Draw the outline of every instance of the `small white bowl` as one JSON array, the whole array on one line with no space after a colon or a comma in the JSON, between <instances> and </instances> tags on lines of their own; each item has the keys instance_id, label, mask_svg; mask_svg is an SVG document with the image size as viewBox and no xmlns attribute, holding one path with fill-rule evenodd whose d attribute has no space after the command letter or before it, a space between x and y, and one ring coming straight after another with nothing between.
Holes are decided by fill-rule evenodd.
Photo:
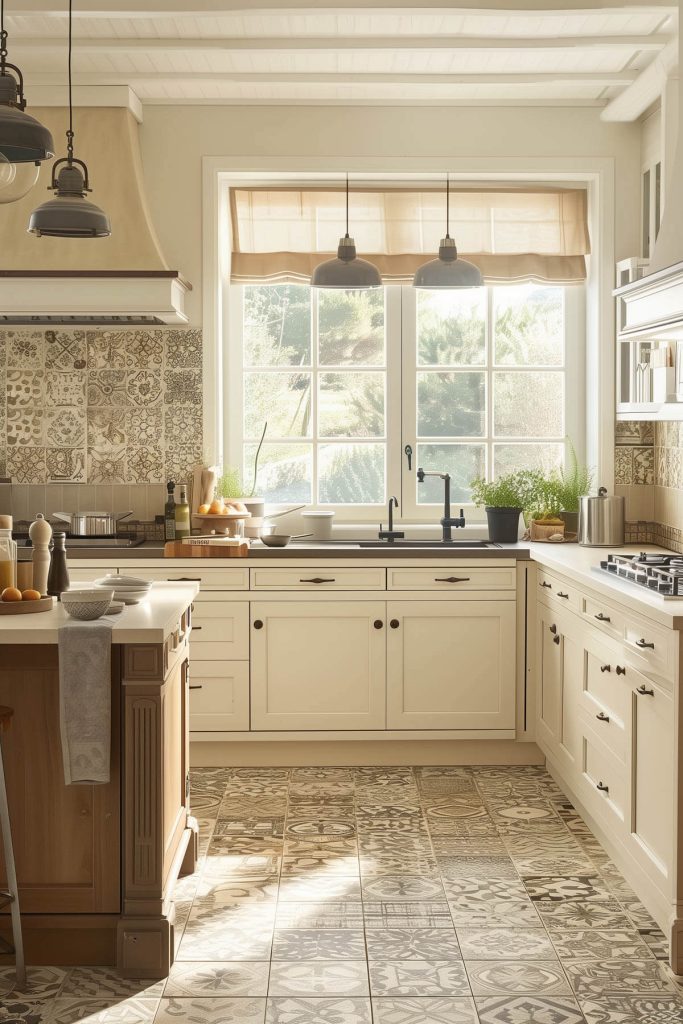
<instances>
[{"instance_id":1,"label":"small white bowl","mask_svg":"<svg viewBox=\"0 0 683 1024\"><path fill-rule=\"evenodd\" d=\"M97 619L106 613L111 603L114 593L113 589L108 589L101 587L84 589L73 589L63 592L60 596L61 602L67 613L72 617L79 620L92 620Z\"/></svg>"}]
</instances>

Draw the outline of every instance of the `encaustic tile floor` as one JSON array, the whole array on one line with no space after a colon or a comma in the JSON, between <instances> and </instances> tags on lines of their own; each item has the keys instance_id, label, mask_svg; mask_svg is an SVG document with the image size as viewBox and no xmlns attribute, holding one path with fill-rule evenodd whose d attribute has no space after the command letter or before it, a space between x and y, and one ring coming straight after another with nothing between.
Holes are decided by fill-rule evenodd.
<instances>
[{"instance_id":1,"label":"encaustic tile floor","mask_svg":"<svg viewBox=\"0 0 683 1024\"><path fill-rule=\"evenodd\" d=\"M198 872L177 886L177 957L169 978L154 984L119 979L109 969L32 968L28 995L14 992L11 967L0 971L0 1023L63 1024L78 1020L109 1024L174 1024L457 1024L682 1024L683 991L666 971L666 939L569 802L542 767L203 769L193 772L193 806L201 824L202 860Z\"/></svg>"}]
</instances>

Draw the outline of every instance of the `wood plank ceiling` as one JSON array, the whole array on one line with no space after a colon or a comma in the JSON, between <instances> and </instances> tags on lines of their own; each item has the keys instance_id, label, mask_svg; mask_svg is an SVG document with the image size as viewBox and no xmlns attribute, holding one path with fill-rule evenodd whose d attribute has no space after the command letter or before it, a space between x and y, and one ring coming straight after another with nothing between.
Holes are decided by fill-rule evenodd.
<instances>
[{"instance_id":1,"label":"wood plank ceiling","mask_svg":"<svg viewBox=\"0 0 683 1024\"><path fill-rule=\"evenodd\" d=\"M74 83L83 88L129 86L144 103L459 104L561 104L602 106L604 117L628 120L638 116L661 90L661 82L677 65L677 4L660 0L565 0L468 0L467 7L440 0L407 0L391 4L382 0L347 0L334 6L326 2L286 0L75 0ZM25 73L27 87L59 88L64 84L67 0L5 0L11 54Z\"/></svg>"}]
</instances>

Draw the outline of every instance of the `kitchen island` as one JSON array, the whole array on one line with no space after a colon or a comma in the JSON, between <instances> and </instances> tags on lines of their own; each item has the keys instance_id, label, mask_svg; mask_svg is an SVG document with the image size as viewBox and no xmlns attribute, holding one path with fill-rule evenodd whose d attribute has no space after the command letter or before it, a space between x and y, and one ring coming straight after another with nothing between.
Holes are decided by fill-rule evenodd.
<instances>
[{"instance_id":1,"label":"kitchen island","mask_svg":"<svg viewBox=\"0 0 683 1024\"><path fill-rule=\"evenodd\" d=\"M195 870L197 826L189 814L188 748L189 641L192 602L199 588L194 582L155 583L145 601L112 617L111 699L112 735L110 781L101 785L65 785L60 728L57 630L68 618L60 603L46 613L0 617L0 704L14 708L13 727L2 737L27 960L29 964L112 965L128 977L164 977L173 961L173 887L177 877ZM0 935L9 939L9 916L0 917ZM4 866L0 857L0 889L3 885Z\"/></svg>"}]
</instances>

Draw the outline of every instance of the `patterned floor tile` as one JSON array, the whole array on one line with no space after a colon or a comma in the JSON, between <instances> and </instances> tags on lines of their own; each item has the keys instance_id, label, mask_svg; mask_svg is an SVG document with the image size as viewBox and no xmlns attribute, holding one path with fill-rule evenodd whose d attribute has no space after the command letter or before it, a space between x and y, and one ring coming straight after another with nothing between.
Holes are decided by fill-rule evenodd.
<instances>
[{"instance_id":1,"label":"patterned floor tile","mask_svg":"<svg viewBox=\"0 0 683 1024\"><path fill-rule=\"evenodd\" d=\"M419 959L435 961L444 959L453 960L461 958L460 948L454 930L422 928L408 929L380 929L368 930L366 934L367 955L369 960L414 960Z\"/></svg>"},{"instance_id":2,"label":"patterned floor tile","mask_svg":"<svg viewBox=\"0 0 683 1024\"><path fill-rule=\"evenodd\" d=\"M384 875L364 881L362 891L363 899L370 901L412 901L444 900L444 889L440 879L431 877L407 874Z\"/></svg>"},{"instance_id":3,"label":"patterned floor tile","mask_svg":"<svg viewBox=\"0 0 683 1024\"><path fill-rule=\"evenodd\" d=\"M369 876L403 873L438 876L436 858L429 853L412 855L399 853L393 854L368 854L364 856L361 852L360 861L360 870L364 879Z\"/></svg>"},{"instance_id":4,"label":"patterned floor tile","mask_svg":"<svg viewBox=\"0 0 683 1024\"><path fill-rule=\"evenodd\" d=\"M77 1021L86 1021L90 1024L152 1024L159 1005L159 999L150 999L131 997L115 1001L110 997L103 999L64 998L59 997L54 1000L49 1024L70 1024Z\"/></svg>"},{"instance_id":5,"label":"patterned floor tile","mask_svg":"<svg viewBox=\"0 0 683 1024\"><path fill-rule=\"evenodd\" d=\"M297 963L274 961L271 965L269 988L269 996L321 996L326 995L363 996L369 993L367 964L365 960L355 961L312 961Z\"/></svg>"},{"instance_id":6,"label":"patterned floor tile","mask_svg":"<svg viewBox=\"0 0 683 1024\"><path fill-rule=\"evenodd\" d=\"M512 855L516 870L522 878L538 876L589 876L595 874L596 869L594 864L579 852L576 856L569 854L565 857L561 854L518 858L513 850Z\"/></svg>"},{"instance_id":7,"label":"patterned floor tile","mask_svg":"<svg viewBox=\"0 0 683 1024\"><path fill-rule=\"evenodd\" d=\"M532 901L554 902L571 901L607 901L612 898L608 889L600 877L594 876L546 877L528 877L524 879L524 884Z\"/></svg>"},{"instance_id":8,"label":"patterned floor tile","mask_svg":"<svg viewBox=\"0 0 683 1024\"><path fill-rule=\"evenodd\" d=\"M460 997L452 998L445 997L391 998L372 998L373 1017L375 1024L478 1024L473 999Z\"/></svg>"},{"instance_id":9,"label":"patterned floor tile","mask_svg":"<svg viewBox=\"0 0 683 1024\"><path fill-rule=\"evenodd\" d=\"M322 873L318 876L307 875L302 878L284 878L280 880L279 897L279 902L359 902L361 898L360 880L356 877L335 876L330 878L326 873Z\"/></svg>"},{"instance_id":10,"label":"patterned floor tile","mask_svg":"<svg viewBox=\"0 0 683 1024\"><path fill-rule=\"evenodd\" d=\"M663 960L667 960L669 956L669 942L666 937L659 928L654 929L639 929L638 933L642 942L647 946L651 953L656 959Z\"/></svg>"},{"instance_id":11,"label":"patterned floor tile","mask_svg":"<svg viewBox=\"0 0 683 1024\"><path fill-rule=\"evenodd\" d=\"M18 996L9 998L3 998L0 1004L0 1023L5 1024L46 1024L50 1020L54 999L38 1002L32 1002Z\"/></svg>"},{"instance_id":12,"label":"patterned floor tile","mask_svg":"<svg viewBox=\"0 0 683 1024\"><path fill-rule=\"evenodd\" d=\"M363 910L366 929L387 928L446 928L451 930L453 926L448 903L444 901L420 902L413 903L405 902L368 901L364 903Z\"/></svg>"},{"instance_id":13,"label":"patterned floor tile","mask_svg":"<svg viewBox=\"0 0 683 1024\"><path fill-rule=\"evenodd\" d=\"M340 997L330 998L302 998L290 997L269 999L267 1003L266 1024L371 1024L370 999L364 999Z\"/></svg>"},{"instance_id":14,"label":"patterned floor tile","mask_svg":"<svg viewBox=\"0 0 683 1024\"><path fill-rule=\"evenodd\" d=\"M179 960L223 961L264 961L270 959L273 934L272 929L261 932L249 932L242 928L234 928L230 929L223 927L217 932L209 932L204 928L194 930L188 922L179 946L177 955Z\"/></svg>"},{"instance_id":15,"label":"patterned floor tile","mask_svg":"<svg viewBox=\"0 0 683 1024\"><path fill-rule=\"evenodd\" d=\"M253 902L272 902L277 899L279 883L279 875L275 875L263 878L250 878L250 877L230 879L223 881L208 877L200 878L197 887L197 897L201 899L211 898L217 903L227 904L231 902L247 899Z\"/></svg>"},{"instance_id":16,"label":"patterned floor tile","mask_svg":"<svg viewBox=\"0 0 683 1024\"><path fill-rule=\"evenodd\" d=\"M309 842L314 841L321 844L329 841L333 842L340 839L350 839L356 836L356 826L353 819L325 819L317 818L287 820L285 835L287 839L303 840Z\"/></svg>"},{"instance_id":17,"label":"patterned floor tile","mask_svg":"<svg viewBox=\"0 0 683 1024\"><path fill-rule=\"evenodd\" d=\"M285 836L284 856L323 856L328 858L337 857L358 857L358 843L355 837L348 839L326 839L319 841L314 837L303 840L289 838Z\"/></svg>"},{"instance_id":18,"label":"patterned floor tile","mask_svg":"<svg viewBox=\"0 0 683 1024\"><path fill-rule=\"evenodd\" d=\"M476 998L476 1003L480 1024L584 1024L584 1017L574 1000L566 997L545 998L528 995L513 998L503 997Z\"/></svg>"},{"instance_id":19,"label":"patterned floor tile","mask_svg":"<svg viewBox=\"0 0 683 1024\"><path fill-rule=\"evenodd\" d=\"M654 953L636 930L612 930L586 929L588 930L564 931L558 930L552 932L552 941L556 951L561 960L600 960L614 958L625 960L637 959L644 960L651 958Z\"/></svg>"},{"instance_id":20,"label":"patterned floor tile","mask_svg":"<svg viewBox=\"0 0 683 1024\"><path fill-rule=\"evenodd\" d=\"M596 999L581 1000L581 1007L587 1024L680 1024L683 1019L683 1003L669 996L643 996L614 996Z\"/></svg>"},{"instance_id":21,"label":"patterned floor tile","mask_svg":"<svg viewBox=\"0 0 683 1024\"><path fill-rule=\"evenodd\" d=\"M539 901L534 904L540 915L545 926L551 931L569 929L580 929L597 928L603 930L632 930L633 924L616 901L611 900L604 902L576 902L570 901L555 903Z\"/></svg>"},{"instance_id":22,"label":"patterned floor tile","mask_svg":"<svg viewBox=\"0 0 683 1024\"><path fill-rule=\"evenodd\" d=\"M462 877L454 879L444 879L444 888L449 899L456 899L462 896L468 897L473 901L487 902L492 900L496 901L529 902L529 898L523 883L519 880L507 879L487 879Z\"/></svg>"},{"instance_id":23,"label":"patterned floor tile","mask_svg":"<svg viewBox=\"0 0 683 1024\"><path fill-rule=\"evenodd\" d=\"M492 900L485 901L473 900L469 897L460 897L449 902L452 919L456 929L463 927L492 927L533 928L542 924L532 902L519 902Z\"/></svg>"},{"instance_id":24,"label":"patterned floor tile","mask_svg":"<svg viewBox=\"0 0 683 1024\"><path fill-rule=\"evenodd\" d=\"M143 998L160 998L163 991L164 981L139 980L123 978L114 968L102 967L77 967L70 969L58 993L64 997L75 997L98 998L136 996Z\"/></svg>"},{"instance_id":25,"label":"patterned floor tile","mask_svg":"<svg viewBox=\"0 0 683 1024\"><path fill-rule=\"evenodd\" d=\"M509 928L484 928L478 929L458 928L457 933L463 957L469 960L509 959L528 960L547 960L556 958L556 953L546 931L542 928L531 929Z\"/></svg>"},{"instance_id":26,"label":"patterned floor tile","mask_svg":"<svg viewBox=\"0 0 683 1024\"><path fill-rule=\"evenodd\" d=\"M16 997L32 1001L45 1000L57 995L67 975L67 969L56 967L28 966L27 971L27 990L20 991L16 989L16 980L15 971L13 966L0 967L0 994L3 998Z\"/></svg>"},{"instance_id":27,"label":"patterned floor tile","mask_svg":"<svg viewBox=\"0 0 683 1024\"><path fill-rule=\"evenodd\" d=\"M597 961L581 961L565 963L565 970L574 991L581 999L615 994L639 994L673 992L674 986L665 973L663 966L656 960L634 960L609 959Z\"/></svg>"},{"instance_id":28,"label":"patterned floor tile","mask_svg":"<svg viewBox=\"0 0 683 1024\"><path fill-rule=\"evenodd\" d=\"M480 877L484 879L494 878L499 879L508 878L517 880L518 876L512 861L508 856L455 856L449 855L437 858L440 872L445 879L456 879L464 877Z\"/></svg>"},{"instance_id":29,"label":"patterned floor tile","mask_svg":"<svg viewBox=\"0 0 683 1024\"><path fill-rule=\"evenodd\" d=\"M176 1024L180 1020L188 1024L263 1024L266 1010L266 1000L261 998L237 998L204 997L200 998L162 998L155 1020L155 1024Z\"/></svg>"},{"instance_id":30,"label":"patterned floor tile","mask_svg":"<svg viewBox=\"0 0 683 1024\"><path fill-rule=\"evenodd\" d=\"M307 929L278 929L274 937L272 959L288 961L319 960L363 960L366 954L364 933L362 929Z\"/></svg>"},{"instance_id":31,"label":"patterned floor tile","mask_svg":"<svg viewBox=\"0 0 683 1024\"><path fill-rule=\"evenodd\" d=\"M638 900L634 901L620 899L619 902L630 919L637 928L653 929L657 928L657 923L651 916L645 907Z\"/></svg>"},{"instance_id":32,"label":"patterned floor tile","mask_svg":"<svg viewBox=\"0 0 683 1024\"><path fill-rule=\"evenodd\" d=\"M511 960L507 961L464 961L472 990L475 996L480 995L530 994L537 995L571 995L571 991L561 966L557 961L530 961L522 962Z\"/></svg>"},{"instance_id":33,"label":"patterned floor tile","mask_svg":"<svg viewBox=\"0 0 683 1024\"><path fill-rule=\"evenodd\" d=\"M306 904L288 903L283 903L278 906L275 922L276 929L331 929L335 930L344 929L350 929L357 930L363 928L363 911L360 903L317 903L311 902Z\"/></svg>"},{"instance_id":34,"label":"patterned floor tile","mask_svg":"<svg viewBox=\"0 0 683 1024\"><path fill-rule=\"evenodd\" d=\"M282 878L292 877L296 878L319 874L328 879L332 876L358 876L360 872L359 859L357 855L337 856L327 856L327 852L323 849L314 851L307 855L283 856L281 872Z\"/></svg>"},{"instance_id":35,"label":"patterned floor tile","mask_svg":"<svg viewBox=\"0 0 683 1024\"><path fill-rule=\"evenodd\" d=\"M419 960L379 961L369 962L371 992L373 996L428 996L449 995L469 996L470 990L463 961L427 961Z\"/></svg>"},{"instance_id":36,"label":"patterned floor tile","mask_svg":"<svg viewBox=\"0 0 683 1024\"><path fill-rule=\"evenodd\" d=\"M165 997L236 996L247 997L267 996L270 965L268 962L207 962L203 963L185 962L177 962L172 967L163 992Z\"/></svg>"}]
</instances>

